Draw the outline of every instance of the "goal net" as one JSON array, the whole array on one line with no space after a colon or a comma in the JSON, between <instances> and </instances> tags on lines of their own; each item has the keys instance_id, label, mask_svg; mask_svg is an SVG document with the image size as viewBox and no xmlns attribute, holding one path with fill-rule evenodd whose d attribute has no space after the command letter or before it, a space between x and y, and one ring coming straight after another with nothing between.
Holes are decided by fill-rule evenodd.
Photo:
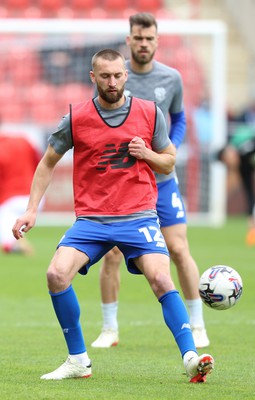
<instances>
[{"instance_id":1,"label":"goal net","mask_svg":"<svg viewBox=\"0 0 255 400\"><path fill-rule=\"evenodd\" d=\"M93 96L93 89L89 77L91 59L94 53L105 47L111 47L121 51L128 59L129 51L125 44L125 38L129 31L129 20L115 19L86 20L22 19L1 19L0 24L1 47L0 52L0 104L2 129L10 134L19 132L28 136L31 141L44 152L49 134L55 130L63 115L67 113L69 104L82 101ZM219 225L223 223L226 215L226 198L225 169L215 156L216 152L225 144L226 138L225 94L226 86L225 78L226 28L221 21L199 21L158 19L159 47L156 54L156 59L179 70L183 77L185 110L187 121L187 129L185 141L179 148L177 158L177 172L181 192L187 208L188 222L194 225ZM38 216L38 224L68 224L74 220L72 184L72 152L70 151L63 158L55 170L53 181L46 193L43 212Z\"/></svg>"}]
</instances>

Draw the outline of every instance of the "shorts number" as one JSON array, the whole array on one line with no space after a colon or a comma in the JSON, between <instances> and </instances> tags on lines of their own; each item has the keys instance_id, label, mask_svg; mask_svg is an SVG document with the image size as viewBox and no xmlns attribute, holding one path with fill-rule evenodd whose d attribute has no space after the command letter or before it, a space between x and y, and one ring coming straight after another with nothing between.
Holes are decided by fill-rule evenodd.
<instances>
[{"instance_id":1,"label":"shorts number","mask_svg":"<svg viewBox=\"0 0 255 400\"><path fill-rule=\"evenodd\" d=\"M183 210L183 207L182 202L180 198L177 194L177 192L173 192L172 195L172 206L175 208L179 208L179 210Z\"/></svg>"},{"instance_id":2,"label":"shorts number","mask_svg":"<svg viewBox=\"0 0 255 400\"><path fill-rule=\"evenodd\" d=\"M143 233L148 243L153 241L158 242L163 242L164 244L164 239L161 233L160 229L157 228L153 226L148 226L150 227L144 227L139 229L139 232Z\"/></svg>"},{"instance_id":3,"label":"shorts number","mask_svg":"<svg viewBox=\"0 0 255 400\"><path fill-rule=\"evenodd\" d=\"M176 214L176 218L184 218L185 214L184 213L184 208L181 199L178 195L177 192L173 192L172 195L172 206L173 208L177 208L178 210Z\"/></svg>"}]
</instances>

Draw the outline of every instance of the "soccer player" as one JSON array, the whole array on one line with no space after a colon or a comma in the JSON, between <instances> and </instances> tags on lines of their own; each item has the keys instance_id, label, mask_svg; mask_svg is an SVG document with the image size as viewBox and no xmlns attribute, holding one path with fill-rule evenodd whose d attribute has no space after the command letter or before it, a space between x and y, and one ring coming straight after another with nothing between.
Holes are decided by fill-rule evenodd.
<instances>
[{"instance_id":1,"label":"soccer player","mask_svg":"<svg viewBox=\"0 0 255 400\"><path fill-rule=\"evenodd\" d=\"M255 160L255 129L253 124L241 121L237 126L237 127L229 138L227 145L218 154L219 159L225 163L228 169L229 173L233 172L239 174L241 179L246 199L246 213L248 220L248 228L245 241L248 246L255 246L255 199L254 182Z\"/></svg>"},{"instance_id":2,"label":"soccer player","mask_svg":"<svg viewBox=\"0 0 255 400\"><path fill-rule=\"evenodd\" d=\"M162 111L168 126L171 120L169 137L177 149L184 138L186 126L183 104L183 93L181 76L178 71L154 60L154 55L158 45L157 23L153 15L146 13L139 13L130 17L130 34L126 40L131 52L131 58L126 64L128 71L128 80L126 84L126 93L141 98L155 101ZM199 270L190 252L187 236L186 214L179 188L176 174L173 170L169 175L156 174L158 190L157 212L159 216L161 229L172 259L177 267L178 277L186 302L190 317L190 321L196 348L203 348L209 346L209 341L205 327L202 305L198 290L199 278ZM117 315L118 307L118 297L120 282L120 267L122 256L119 250L115 248L105 256L100 272L101 302L103 321L102 331L97 339L92 343L92 347L104 348L116 345L119 340Z\"/></svg>"},{"instance_id":3,"label":"soccer player","mask_svg":"<svg viewBox=\"0 0 255 400\"><path fill-rule=\"evenodd\" d=\"M120 248L124 255L127 267L130 272L144 274L161 305L166 324L171 331L178 345L186 370L191 382L204 382L208 373L212 370L214 361L211 355L206 354L198 356L189 324L189 317L183 302L171 279L168 250L159 228L156 207L157 190L155 177L152 170L167 174L172 170L175 162L175 149L168 137L164 117L154 102L124 96L124 89L127 76L124 55L111 49L103 49L92 57L91 81L97 85L99 95L94 99L72 106L68 115L64 117L57 131L50 136L49 145L34 175L27 211L16 222L13 228L13 235L18 239L35 224L37 208L40 200L50 182L54 167L66 151L73 148L74 160L73 180L76 221L60 241L47 271L47 281L54 309L64 335L69 353L65 363L53 371L40 377L45 380L58 380L69 378L89 377L91 373L91 361L88 355L80 323L80 306L71 282L77 273L86 274L91 266L116 245Z\"/></svg>"},{"instance_id":4,"label":"soccer player","mask_svg":"<svg viewBox=\"0 0 255 400\"><path fill-rule=\"evenodd\" d=\"M40 154L30 142L19 134L15 134L11 136L3 130L0 134L0 179L1 183L0 198L0 243L2 251L6 253L19 253L25 255L32 255L34 250L30 242L24 237L18 243L12 235L12 227L17 217L25 211L29 197L30 188L34 173L40 158Z\"/></svg>"}]
</instances>

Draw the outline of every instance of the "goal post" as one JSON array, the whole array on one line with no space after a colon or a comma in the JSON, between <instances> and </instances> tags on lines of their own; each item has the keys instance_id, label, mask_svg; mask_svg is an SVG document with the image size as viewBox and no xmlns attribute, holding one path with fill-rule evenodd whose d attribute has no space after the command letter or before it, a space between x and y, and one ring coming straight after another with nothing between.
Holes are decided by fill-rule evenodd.
<instances>
[{"instance_id":1,"label":"goal post","mask_svg":"<svg viewBox=\"0 0 255 400\"><path fill-rule=\"evenodd\" d=\"M0 104L2 124L3 129L10 132L18 130L28 136L42 151L46 148L48 135L54 131L63 115L67 113L69 103L81 101L93 95L93 88L89 79L91 58L95 52L104 47L113 47L122 52L128 59L129 51L125 44L125 38L129 31L128 19L0 19L1 54L0 69ZM159 46L155 59L179 70L183 78L185 111L187 120L187 131L185 140L178 150L176 167L181 191L187 208L188 223L195 225L221 226L226 216L226 197L225 168L214 155L222 148L226 141L226 26L222 21L158 19ZM65 155L56 169L52 183L46 193L44 210L38 217L38 224L66 225L74 221L72 190L72 156L71 151Z\"/></svg>"}]
</instances>

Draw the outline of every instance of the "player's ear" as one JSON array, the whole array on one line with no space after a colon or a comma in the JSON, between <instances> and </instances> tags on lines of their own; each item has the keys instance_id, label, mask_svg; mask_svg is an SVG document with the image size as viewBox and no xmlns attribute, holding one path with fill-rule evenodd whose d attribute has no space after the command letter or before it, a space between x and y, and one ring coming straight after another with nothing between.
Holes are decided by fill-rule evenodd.
<instances>
[{"instance_id":1,"label":"player's ear","mask_svg":"<svg viewBox=\"0 0 255 400\"><path fill-rule=\"evenodd\" d=\"M128 36L130 35L126 36L126 43L129 47L130 43L130 36Z\"/></svg>"},{"instance_id":2,"label":"player's ear","mask_svg":"<svg viewBox=\"0 0 255 400\"><path fill-rule=\"evenodd\" d=\"M95 76L93 71L90 71L90 78L93 84L94 82L95 84Z\"/></svg>"}]
</instances>

